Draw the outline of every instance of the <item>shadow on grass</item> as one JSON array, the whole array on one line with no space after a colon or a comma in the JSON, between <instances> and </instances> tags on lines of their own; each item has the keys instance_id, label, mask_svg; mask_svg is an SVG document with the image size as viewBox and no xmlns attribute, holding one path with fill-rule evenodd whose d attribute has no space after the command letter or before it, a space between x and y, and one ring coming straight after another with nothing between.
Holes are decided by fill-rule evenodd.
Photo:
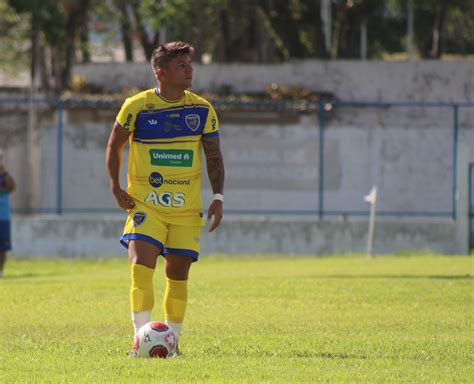
<instances>
[{"instance_id":1,"label":"shadow on grass","mask_svg":"<svg viewBox=\"0 0 474 384\"><path fill-rule=\"evenodd\" d=\"M32 278L39 278L57 276L64 275L64 273L52 273L54 272L48 273L40 273L29 272L25 273L22 273L11 275L8 274L3 276L3 277L0 281L2 280L6 281L11 280L23 279Z\"/></svg>"},{"instance_id":2,"label":"shadow on grass","mask_svg":"<svg viewBox=\"0 0 474 384\"><path fill-rule=\"evenodd\" d=\"M292 354L293 357L304 358L311 358L334 359L368 359L368 356L362 355L354 355L342 353L320 352L303 351L299 351Z\"/></svg>"},{"instance_id":3,"label":"shadow on grass","mask_svg":"<svg viewBox=\"0 0 474 384\"><path fill-rule=\"evenodd\" d=\"M382 275L361 274L357 275L314 275L310 277L322 279L361 279L365 278L374 279L428 279L451 280L472 280L474 277L468 274L464 275Z\"/></svg>"}]
</instances>

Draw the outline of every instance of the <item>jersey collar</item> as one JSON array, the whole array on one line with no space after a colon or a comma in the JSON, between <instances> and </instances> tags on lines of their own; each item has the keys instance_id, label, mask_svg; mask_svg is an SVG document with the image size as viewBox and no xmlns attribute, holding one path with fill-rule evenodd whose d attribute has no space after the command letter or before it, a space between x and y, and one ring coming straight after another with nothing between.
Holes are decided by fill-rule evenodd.
<instances>
[{"instance_id":1,"label":"jersey collar","mask_svg":"<svg viewBox=\"0 0 474 384\"><path fill-rule=\"evenodd\" d=\"M185 95L179 99L175 100L169 100L163 97L160 93L160 92L159 88L155 88L155 92L156 96L160 98L164 101L168 103L176 103L182 101L185 97Z\"/></svg>"}]
</instances>

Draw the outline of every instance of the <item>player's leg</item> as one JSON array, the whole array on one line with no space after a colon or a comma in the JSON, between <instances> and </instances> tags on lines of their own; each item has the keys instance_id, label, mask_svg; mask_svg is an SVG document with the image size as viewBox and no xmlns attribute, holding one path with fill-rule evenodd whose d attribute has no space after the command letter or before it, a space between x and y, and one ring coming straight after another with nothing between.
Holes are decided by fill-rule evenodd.
<instances>
[{"instance_id":1,"label":"player's leg","mask_svg":"<svg viewBox=\"0 0 474 384\"><path fill-rule=\"evenodd\" d=\"M161 253L164 248L164 243L166 239L168 230L167 225L159 220L154 213L138 202L136 202L136 208L130 212L125 224L124 233L121 240L122 244L128 248L131 276L130 300L131 306L131 314L135 335L141 326L150 321L154 303L153 276L157 258Z\"/></svg>"},{"instance_id":2,"label":"player's leg","mask_svg":"<svg viewBox=\"0 0 474 384\"><path fill-rule=\"evenodd\" d=\"M200 233L200 227L170 225L164 253L165 259L166 288L163 301L164 312L166 323L170 325L179 337L184 319L187 305L188 289L188 280L190 268L193 261L197 261L199 255L200 245L199 241Z\"/></svg>"},{"instance_id":3,"label":"player's leg","mask_svg":"<svg viewBox=\"0 0 474 384\"><path fill-rule=\"evenodd\" d=\"M0 278L3 277L3 270L6 259L6 252L4 251L0 251Z\"/></svg>"},{"instance_id":4,"label":"player's leg","mask_svg":"<svg viewBox=\"0 0 474 384\"><path fill-rule=\"evenodd\" d=\"M153 276L156 265L157 256L162 252L157 246L143 240L130 240L129 245L128 252L130 264L131 282L130 294L131 312L131 316L134 328L135 336L139 328L151 320L151 312L154 306Z\"/></svg>"},{"instance_id":5,"label":"player's leg","mask_svg":"<svg viewBox=\"0 0 474 384\"><path fill-rule=\"evenodd\" d=\"M189 272L193 259L188 256L169 254L165 254L165 261L166 287L163 299L163 306L166 323L173 329L178 337L179 337L184 319L187 303L188 290L187 289Z\"/></svg>"},{"instance_id":6,"label":"player's leg","mask_svg":"<svg viewBox=\"0 0 474 384\"><path fill-rule=\"evenodd\" d=\"M0 223L0 277L3 277L3 271L4 267L7 257L7 253L11 248L11 241L10 224L10 220L1 220Z\"/></svg>"}]
</instances>

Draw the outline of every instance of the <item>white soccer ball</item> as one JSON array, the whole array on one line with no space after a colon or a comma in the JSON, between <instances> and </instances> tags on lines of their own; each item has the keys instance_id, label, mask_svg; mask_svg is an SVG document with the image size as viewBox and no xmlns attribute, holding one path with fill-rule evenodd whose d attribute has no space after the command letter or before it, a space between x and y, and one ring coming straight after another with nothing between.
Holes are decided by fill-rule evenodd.
<instances>
[{"instance_id":1,"label":"white soccer ball","mask_svg":"<svg viewBox=\"0 0 474 384\"><path fill-rule=\"evenodd\" d=\"M139 329L136 341L139 344L135 348L138 357L149 358L164 358L171 357L176 351L178 338L170 326L164 323L156 321L152 321L144 325Z\"/></svg>"}]
</instances>

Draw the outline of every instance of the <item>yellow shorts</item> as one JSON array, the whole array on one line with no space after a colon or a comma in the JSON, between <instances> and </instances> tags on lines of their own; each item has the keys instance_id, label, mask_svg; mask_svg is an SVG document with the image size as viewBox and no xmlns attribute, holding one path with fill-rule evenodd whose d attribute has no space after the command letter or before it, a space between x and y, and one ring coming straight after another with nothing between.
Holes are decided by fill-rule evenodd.
<instances>
[{"instance_id":1,"label":"yellow shorts","mask_svg":"<svg viewBox=\"0 0 474 384\"><path fill-rule=\"evenodd\" d=\"M129 240L141 240L146 241L154 245L160 249L162 255L172 254L192 257L193 262L198 260L200 249L200 238L201 226L194 226L178 225L167 223L162 216L158 215L150 209L143 209L146 208L142 206L134 208L130 211L126 221L121 242L127 249Z\"/></svg>"}]
</instances>

